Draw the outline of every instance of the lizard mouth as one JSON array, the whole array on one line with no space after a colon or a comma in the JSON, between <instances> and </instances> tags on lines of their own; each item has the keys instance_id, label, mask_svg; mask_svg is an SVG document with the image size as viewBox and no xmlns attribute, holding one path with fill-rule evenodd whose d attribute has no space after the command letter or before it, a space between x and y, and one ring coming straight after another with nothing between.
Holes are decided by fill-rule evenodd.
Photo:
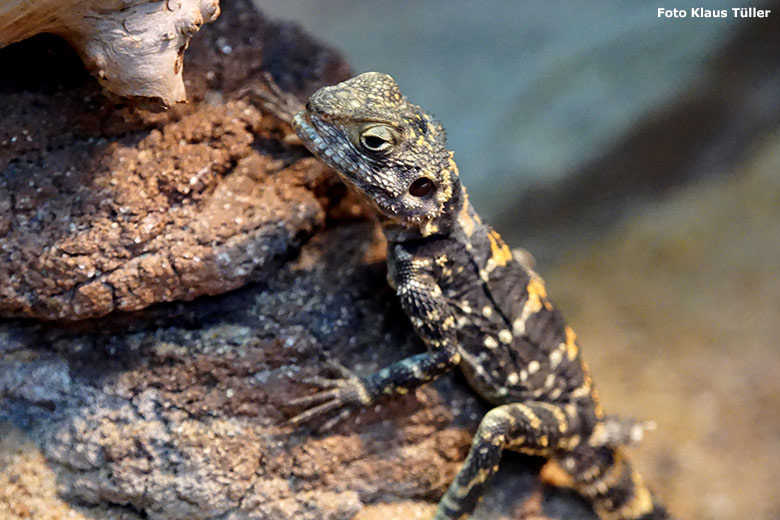
<instances>
[{"instance_id":1,"label":"lizard mouth","mask_svg":"<svg viewBox=\"0 0 780 520\"><path fill-rule=\"evenodd\" d=\"M294 116L292 123L292 127L303 143L315 156L323 158L327 157L325 153L329 146L321 136L311 114L306 111L302 111Z\"/></svg>"},{"instance_id":2,"label":"lizard mouth","mask_svg":"<svg viewBox=\"0 0 780 520\"><path fill-rule=\"evenodd\" d=\"M333 145L337 140L334 135L336 131L327 119L308 111L299 112L293 119L292 127L304 145L311 153L334 169L341 176L350 183L356 185L360 184L359 178L355 178L354 172L357 162L357 157L351 156L348 151L339 149Z\"/></svg>"}]
</instances>

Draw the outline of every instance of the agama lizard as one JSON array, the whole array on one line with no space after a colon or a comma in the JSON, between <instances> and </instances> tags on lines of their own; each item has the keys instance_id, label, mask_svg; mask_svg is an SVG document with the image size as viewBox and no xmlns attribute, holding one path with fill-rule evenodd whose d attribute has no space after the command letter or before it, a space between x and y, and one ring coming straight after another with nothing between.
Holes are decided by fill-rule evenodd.
<instances>
[{"instance_id":1,"label":"agama lizard","mask_svg":"<svg viewBox=\"0 0 780 520\"><path fill-rule=\"evenodd\" d=\"M304 145L375 206L388 242L388 279L412 325L429 350L362 377L346 373L338 379L316 379L323 390L292 403L309 407L290 421L296 424L337 413L335 420L351 409L370 405L382 397L403 394L459 366L473 389L494 406L482 419L465 462L440 503L434 520L464 519L471 514L497 468L502 451L507 449L554 459L568 473L575 488L590 501L601 519L659 520L670 517L626 458L621 446L641 435L642 423L605 416L587 366L572 331L548 299L542 279L524 262L518 262L500 236L483 222L470 205L451 152L446 148L444 127L428 113L407 101L390 75L366 73L336 85L322 88L311 96L305 108L292 118L292 125Z\"/></svg>"}]
</instances>

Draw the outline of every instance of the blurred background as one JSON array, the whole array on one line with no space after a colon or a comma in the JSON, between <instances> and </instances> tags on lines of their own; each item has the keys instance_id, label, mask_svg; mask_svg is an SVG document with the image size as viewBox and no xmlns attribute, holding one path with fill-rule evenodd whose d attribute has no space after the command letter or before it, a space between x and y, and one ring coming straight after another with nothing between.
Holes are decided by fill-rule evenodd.
<instances>
[{"instance_id":1,"label":"blurred background","mask_svg":"<svg viewBox=\"0 0 780 520\"><path fill-rule=\"evenodd\" d=\"M357 73L374 69L392 74L410 99L440 117L474 205L513 245L530 249L554 299L577 331L609 411L655 420L659 425L634 452L643 473L682 519L780 519L780 166L780 2L755 2L752 6L771 10L769 18L734 18L729 1L711 0L704 5L684 0L665 6L654 2L562 1L541 2L441 0L383 2L375 0L258 0L258 5L270 17L292 20L346 54ZM730 9L727 19L658 18L658 7Z\"/></svg>"}]
</instances>

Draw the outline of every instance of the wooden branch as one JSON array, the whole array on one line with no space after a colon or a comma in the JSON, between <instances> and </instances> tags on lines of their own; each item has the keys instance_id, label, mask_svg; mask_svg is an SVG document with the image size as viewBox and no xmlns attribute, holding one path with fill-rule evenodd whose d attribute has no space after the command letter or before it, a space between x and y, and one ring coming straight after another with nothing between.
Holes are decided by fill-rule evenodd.
<instances>
[{"instance_id":1,"label":"wooden branch","mask_svg":"<svg viewBox=\"0 0 780 520\"><path fill-rule=\"evenodd\" d=\"M42 32L54 33L66 39L77 51L90 71L106 89L123 96L157 98L166 106L186 100L182 73L183 55L192 37L204 23L215 21L220 12L218 0L168 0L162 1L130 0L0 0L0 48Z\"/></svg>"}]
</instances>

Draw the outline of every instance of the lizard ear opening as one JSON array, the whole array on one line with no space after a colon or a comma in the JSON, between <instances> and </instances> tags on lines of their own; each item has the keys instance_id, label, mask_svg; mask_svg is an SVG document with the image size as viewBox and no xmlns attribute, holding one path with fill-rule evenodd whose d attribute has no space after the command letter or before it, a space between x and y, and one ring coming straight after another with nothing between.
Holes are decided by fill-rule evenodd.
<instances>
[{"instance_id":1,"label":"lizard ear opening","mask_svg":"<svg viewBox=\"0 0 780 520\"><path fill-rule=\"evenodd\" d=\"M426 177L420 177L413 182L410 186L408 191L412 196L420 198L425 197L429 195L433 192L435 188L435 184L430 178Z\"/></svg>"}]
</instances>

